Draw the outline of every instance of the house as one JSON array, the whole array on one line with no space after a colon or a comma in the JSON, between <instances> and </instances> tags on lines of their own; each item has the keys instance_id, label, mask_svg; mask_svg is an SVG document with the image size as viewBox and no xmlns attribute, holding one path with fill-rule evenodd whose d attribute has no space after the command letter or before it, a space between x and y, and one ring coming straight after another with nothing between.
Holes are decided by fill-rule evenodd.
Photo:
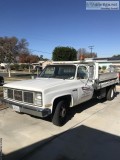
<instances>
[{"instance_id":1,"label":"house","mask_svg":"<svg viewBox=\"0 0 120 160\"><path fill-rule=\"evenodd\" d=\"M44 61L42 64L42 67L43 69L48 65L52 64L53 61L51 60L46 60L48 61Z\"/></svg>"},{"instance_id":2,"label":"house","mask_svg":"<svg viewBox=\"0 0 120 160\"><path fill-rule=\"evenodd\" d=\"M36 63L32 63L33 69L35 69L39 68L40 69L44 69L47 65L52 64L52 60L49 60L45 61L40 61Z\"/></svg>"},{"instance_id":3,"label":"house","mask_svg":"<svg viewBox=\"0 0 120 160\"><path fill-rule=\"evenodd\" d=\"M6 69L8 65L7 63L1 63L0 66L1 69Z\"/></svg>"}]
</instances>

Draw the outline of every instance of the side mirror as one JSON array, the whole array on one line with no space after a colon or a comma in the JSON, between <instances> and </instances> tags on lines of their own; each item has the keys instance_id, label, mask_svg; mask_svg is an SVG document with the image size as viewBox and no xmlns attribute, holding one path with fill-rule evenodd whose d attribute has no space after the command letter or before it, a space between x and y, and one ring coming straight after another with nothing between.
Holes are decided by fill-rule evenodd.
<instances>
[{"instance_id":1,"label":"side mirror","mask_svg":"<svg viewBox=\"0 0 120 160\"><path fill-rule=\"evenodd\" d=\"M88 81L92 82L93 80L93 78L88 78Z\"/></svg>"}]
</instances>

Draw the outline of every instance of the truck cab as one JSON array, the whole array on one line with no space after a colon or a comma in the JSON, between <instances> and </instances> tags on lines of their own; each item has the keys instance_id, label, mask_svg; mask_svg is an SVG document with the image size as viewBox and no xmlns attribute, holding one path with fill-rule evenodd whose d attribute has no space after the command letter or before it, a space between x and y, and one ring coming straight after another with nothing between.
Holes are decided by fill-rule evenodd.
<instances>
[{"instance_id":1,"label":"truck cab","mask_svg":"<svg viewBox=\"0 0 120 160\"><path fill-rule=\"evenodd\" d=\"M18 112L22 112L28 114L40 117L45 117L51 115L53 124L60 126L64 124L69 108L87 101L95 97L100 99L101 98L107 97L108 100L113 100L115 91L115 86L118 82L117 73L109 73L102 75L99 74L99 69L98 63L82 62L68 62L62 63L54 62L54 64L46 66L46 67L39 76L35 79L16 82L9 83L4 85L4 100L7 105L14 110Z\"/></svg>"}]
</instances>

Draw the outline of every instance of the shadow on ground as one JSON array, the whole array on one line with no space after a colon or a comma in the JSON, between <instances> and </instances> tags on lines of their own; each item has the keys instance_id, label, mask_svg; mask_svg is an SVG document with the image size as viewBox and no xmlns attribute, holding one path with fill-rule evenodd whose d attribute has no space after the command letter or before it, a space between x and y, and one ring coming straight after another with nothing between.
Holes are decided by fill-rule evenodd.
<instances>
[{"instance_id":1,"label":"shadow on ground","mask_svg":"<svg viewBox=\"0 0 120 160\"><path fill-rule=\"evenodd\" d=\"M98 103L102 103L105 102L105 99L100 100L96 99L93 99L88 101L73 107L69 109L68 114L66 120L66 122L64 123L66 123L70 120L76 115L74 114L80 113L85 110L91 107L92 107ZM52 116L51 115L47 117L43 118L38 117L31 115L29 116L39 119L43 119L47 121L51 121L52 120Z\"/></svg>"},{"instance_id":2,"label":"shadow on ground","mask_svg":"<svg viewBox=\"0 0 120 160\"><path fill-rule=\"evenodd\" d=\"M100 103L105 103L106 101L106 99L104 98L100 100L96 99L92 99L88 101L73 107L69 109L69 110L66 121L65 123L66 123L72 119L75 115L75 114L80 113L85 110L92 107L97 104ZM52 117L51 116L47 116L49 117L44 118L44 120L49 121L51 121ZM39 119L43 119L41 118L30 115L33 117ZM118 97L116 96L120 93L118 92L117 91L115 97Z\"/></svg>"},{"instance_id":3,"label":"shadow on ground","mask_svg":"<svg viewBox=\"0 0 120 160\"><path fill-rule=\"evenodd\" d=\"M4 152L3 155L3 160L54 160L119 160L120 158L120 137L91 128L88 127L83 125L83 126L76 127L62 133L43 140L21 149L14 152L7 154L9 155L4 155ZM11 145L13 144L8 144Z\"/></svg>"},{"instance_id":4,"label":"shadow on ground","mask_svg":"<svg viewBox=\"0 0 120 160\"><path fill-rule=\"evenodd\" d=\"M85 110L92 107L97 104L100 103L105 103L106 102L106 98L104 98L100 100L95 98L96 99L92 99L88 101L74 107L70 108L69 113L67 119L67 121L65 122L67 122L73 118L76 113L80 113ZM119 93L120 92L116 92L115 97L117 97Z\"/></svg>"}]
</instances>

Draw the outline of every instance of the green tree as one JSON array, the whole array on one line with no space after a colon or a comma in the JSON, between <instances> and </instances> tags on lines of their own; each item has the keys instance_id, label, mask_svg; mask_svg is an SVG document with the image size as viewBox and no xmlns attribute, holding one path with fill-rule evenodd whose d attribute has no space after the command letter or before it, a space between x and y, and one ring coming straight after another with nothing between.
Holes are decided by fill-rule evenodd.
<instances>
[{"instance_id":1,"label":"green tree","mask_svg":"<svg viewBox=\"0 0 120 160\"><path fill-rule=\"evenodd\" d=\"M77 52L74 48L68 47L56 47L53 51L52 56L52 60L57 61L73 61L77 59Z\"/></svg>"},{"instance_id":2,"label":"green tree","mask_svg":"<svg viewBox=\"0 0 120 160\"><path fill-rule=\"evenodd\" d=\"M102 70L106 70L107 67L106 66L102 66Z\"/></svg>"},{"instance_id":3,"label":"green tree","mask_svg":"<svg viewBox=\"0 0 120 160\"><path fill-rule=\"evenodd\" d=\"M11 70L15 70L18 71L20 67L19 64L15 63L16 64L13 64L9 67L11 67Z\"/></svg>"},{"instance_id":4,"label":"green tree","mask_svg":"<svg viewBox=\"0 0 120 160\"><path fill-rule=\"evenodd\" d=\"M39 57L39 61L45 61L50 60L48 58L44 58L43 55L40 55Z\"/></svg>"},{"instance_id":5,"label":"green tree","mask_svg":"<svg viewBox=\"0 0 120 160\"><path fill-rule=\"evenodd\" d=\"M116 55L113 55L111 58L111 59L116 60L120 60L120 54Z\"/></svg>"}]
</instances>

